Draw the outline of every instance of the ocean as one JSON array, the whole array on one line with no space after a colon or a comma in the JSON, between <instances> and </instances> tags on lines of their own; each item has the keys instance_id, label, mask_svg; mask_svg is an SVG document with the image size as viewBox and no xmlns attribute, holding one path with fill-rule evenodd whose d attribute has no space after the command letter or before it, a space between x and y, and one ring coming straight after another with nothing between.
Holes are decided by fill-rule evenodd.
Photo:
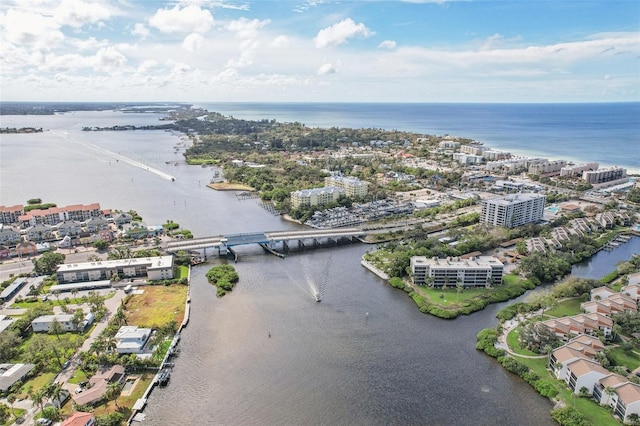
<instances>
[{"instance_id":1,"label":"ocean","mask_svg":"<svg viewBox=\"0 0 640 426\"><path fill-rule=\"evenodd\" d=\"M596 160L603 167L616 165L627 168L629 173L640 174L640 103L541 104L440 104L324 103L199 103L194 106L242 119L275 119L280 122L299 122L312 127L382 128L437 135L449 135L470 138L483 143L492 148L500 149L519 155L526 155L571 161L577 164Z\"/></svg>"}]
</instances>

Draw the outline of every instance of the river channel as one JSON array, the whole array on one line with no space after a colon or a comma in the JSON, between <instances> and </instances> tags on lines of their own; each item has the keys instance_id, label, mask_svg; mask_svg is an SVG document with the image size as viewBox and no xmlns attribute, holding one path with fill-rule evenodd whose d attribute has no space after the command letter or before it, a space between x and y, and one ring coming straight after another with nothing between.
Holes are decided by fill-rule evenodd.
<instances>
[{"instance_id":1,"label":"river channel","mask_svg":"<svg viewBox=\"0 0 640 426\"><path fill-rule=\"evenodd\" d=\"M241 278L235 291L220 299L203 276L210 265L221 261L214 257L209 265L192 269L192 319L182 335L180 350L168 387L153 391L145 411L145 425L347 425L551 425L551 404L520 379L502 369L497 362L474 349L477 331L496 324L495 314L504 303L450 322L421 314L404 292L393 289L359 265L361 256L374 246L353 245L302 252L280 259L262 252L259 247L239 248L240 261L235 265ZM238 201L233 193L217 192L204 187L213 174L209 168L186 166L176 148L182 136L160 131L112 132L82 132L80 127L119 124L147 124L157 119L153 115L94 112L42 117L3 117L2 127L41 126L49 130L37 135L5 135L1 136L0 205L14 205L35 197L60 205L99 202L103 208L138 210L149 226L171 219L200 236L249 231L293 229L297 227L262 209L255 200ZM313 283L322 291L322 302L315 302L308 283ZM173 183L145 167L176 177ZM122 160L114 154L143 163L143 168Z\"/></svg>"}]
</instances>

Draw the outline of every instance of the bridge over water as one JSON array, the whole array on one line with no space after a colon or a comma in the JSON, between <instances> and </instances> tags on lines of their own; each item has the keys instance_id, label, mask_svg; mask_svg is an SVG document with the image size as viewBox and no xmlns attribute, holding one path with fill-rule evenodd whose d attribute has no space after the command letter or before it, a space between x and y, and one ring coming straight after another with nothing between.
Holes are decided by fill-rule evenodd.
<instances>
[{"instance_id":1,"label":"bridge over water","mask_svg":"<svg viewBox=\"0 0 640 426\"><path fill-rule=\"evenodd\" d=\"M288 250L290 242L297 242L298 248L321 245L322 241L336 243L342 239L351 241L367 234L368 232L358 228L341 228L339 229L320 229L308 230L255 232L196 238L187 240L169 242L165 250L169 252L200 250L204 250L212 248L217 249L219 255L225 255L230 252L234 253L231 247L250 244L259 244L266 250L278 255L282 255L276 250L280 245L284 251Z\"/></svg>"}]
</instances>

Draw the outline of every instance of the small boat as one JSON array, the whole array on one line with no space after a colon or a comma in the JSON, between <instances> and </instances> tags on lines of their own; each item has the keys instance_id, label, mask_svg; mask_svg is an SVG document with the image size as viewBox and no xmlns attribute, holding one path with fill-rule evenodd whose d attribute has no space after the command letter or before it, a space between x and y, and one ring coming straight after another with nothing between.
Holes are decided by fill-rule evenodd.
<instances>
[{"instance_id":1,"label":"small boat","mask_svg":"<svg viewBox=\"0 0 640 426\"><path fill-rule=\"evenodd\" d=\"M160 387L161 386L166 386L168 383L170 378L170 374L169 370L164 369L166 370L162 370L158 376L157 381Z\"/></svg>"},{"instance_id":2,"label":"small boat","mask_svg":"<svg viewBox=\"0 0 640 426\"><path fill-rule=\"evenodd\" d=\"M316 302L320 302L321 300L319 292L315 291L317 292L314 292L314 295Z\"/></svg>"}]
</instances>

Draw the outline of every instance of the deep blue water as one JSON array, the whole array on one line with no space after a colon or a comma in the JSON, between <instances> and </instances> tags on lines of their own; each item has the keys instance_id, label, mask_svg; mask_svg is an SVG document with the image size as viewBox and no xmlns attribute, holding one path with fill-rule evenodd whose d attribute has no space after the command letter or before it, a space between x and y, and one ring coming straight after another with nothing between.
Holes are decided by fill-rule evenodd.
<instances>
[{"instance_id":1,"label":"deep blue water","mask_svg":"<svg viewBox=\"0 0 640 426\"><path fill-rule=\"evenodd\" d=\"M503 149L516 154L527 154L577 162L597 161L603 166L619 165L628 168L630 172L640 173L640 103L564 104L402 104L338 103L202 103L195 106L244 119L275 119L280 122L299 122L312 127L336 127L393 129L438 135L451 135L475 139L491 147Z\"/></svg>"}]
</instances>

